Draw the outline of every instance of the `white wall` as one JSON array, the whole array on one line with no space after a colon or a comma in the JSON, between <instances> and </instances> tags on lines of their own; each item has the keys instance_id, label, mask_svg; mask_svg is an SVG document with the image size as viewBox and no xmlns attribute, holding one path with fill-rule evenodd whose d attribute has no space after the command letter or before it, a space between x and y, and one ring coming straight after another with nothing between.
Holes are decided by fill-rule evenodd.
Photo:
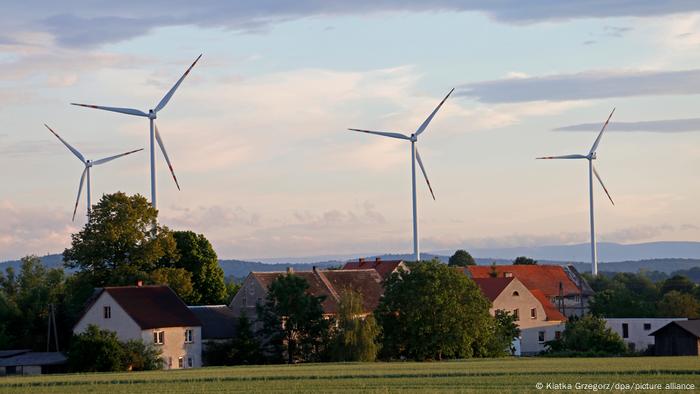
<instances>
[{"instance_id":1,"label":"white wall","mask_svg":"<svg viewBox=\"0 0 700 394\"><path fill-rule=\"evenodd\" d=\"M545 350L544 342L553 340L555 339L556 331L560 331L563 334L565 323L559 323L546 326L534 327L521 329L521 351L522 355L534 355ZM539 332L544 331L544 341L539 341Z\"/></svg>"},{"instance_id":2,"label":"white wall","mask_svg":"<svg viewBox=\"0 0 700 394\"><path fill-rule=\"evenodd\" d=\"M159 331L164 331L164 342L162 345L154 344L157 349L161 350L161 356L164 361L164 369L178 369L178 358L183 357L183 368L190 368L188 364L188 358L192 358L193 363L192 368L202 367L202 346L201 327L169 327L167 328L158 328L143 330L140 337L147 344L153 344L153 333ZM185 343L185 329L193 329L193 343Z\"/></svg>"},{"instance_id":3,"label":"white wall","mask_svg":"<svg viewBox=\"0 0 700 394\"><path fill-rule=\"evenodd\" d=\"M606 326L610 328L621 336L624 342L632 349L636 351L645 351L649 346L654 344L655 338L649 335L653 332L673 321L684 320L688 320L685 318L606 318ZM628 324L628 338L623 338L623 324ZM644 329L644 324L649 324L651 327L647 330Z\"/></svg>"},{"instance_id":4,"label":"white wall","mask_svg":"<svg viewBox=\"0 0 700 394\"><path fill-rule=\"evenodd\" d=\"M109 294L107 291L103 291L96 301L74 327L73 332L77 334L85 331L90 324L99 326L100 328L116 332L119 340L124 341L141 338L141 328ZM103 306L111 306L111 318L105 319L103 313Z\"/></svg>"}]
</instances>

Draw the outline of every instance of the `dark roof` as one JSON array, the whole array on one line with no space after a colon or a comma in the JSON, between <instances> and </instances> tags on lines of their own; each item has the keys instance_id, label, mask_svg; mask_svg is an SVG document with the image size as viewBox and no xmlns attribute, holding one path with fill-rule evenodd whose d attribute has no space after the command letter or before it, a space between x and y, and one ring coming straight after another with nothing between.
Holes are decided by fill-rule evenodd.
<instances>
[{"instance_id":1,"label":"dark roof","mask_svg":"<svg viewBox=\"0 0 700 394\"><path fill-rule=\"evenodd\" d=\"M121 287L106 287L101 290L109 294L142 329L190 326L201 326L201 322L177 295L167 286L125 286Z\"/></svg>"},{"instance_id":2,"label":"dark roof","mask_svg":"<svg viewBox=\"0 0 700 394\"><path fill-rule=\"evenodd\" d=\"M478 285L482 292L489 300L493 302L502 292L514 279L514 277L502 278L492 278L473 278L474 282Z\"/></svg>"},{"instance_id":3,"label":"dark roof","mask_svg":"<svg viewBox=\"0 0 700 394\"><path fill-rule=\"evenodd\" d=\"M559 283L562 283L564 296L580 294L580 290L562 266L556 265L536 265L496 265L495 268L500 278L507 274L511 274L516 277L530 290L539 289L548 297L558 296L560 294L559 287ZM489 278L493 266L468 266L467 268L471 274L472 278Z\"/></svg>"},{"instance_id":4,"label":"dark roof","mask_svg":"<svg viewBox=\"0 0 700 394\"><path fill-rule=\"evenodd\" d=\"M50 365L63 364L67 362L67 358L63 353L57 352L28 352L10 357L0 359L0 367L17 366L33 366Z\"/></svg>"},{"instance_id":5,"label":"dark roof","mask_svg":"<svg viewBox=\"0 0 700 394\"><path fill-rule=\"evenodd\" d=\"M344 270L317 270L292 273L306 279L309 285L308 293L315 296L325 296L322 306L325 314L335 314L338 310L338 303L344 290L349 289L362 294L365 312L371 312L376 308L383 293L382 278L376 270L370 269ZM287 272L251 272L251 274L266 290L278 276L287 274Z\"/></svg>"},{"instance_id":6,"label":"dark roof","mask_svg":"<svg viewBox=\"0 0 700 394\"><path fill-rule=\"evenodd\" d=\"M650 335L656 335L658 334L672 325L676 325L689 333L697 338L700 338L700 319L695 319L693 320L683 320L673 321L651 333Z\"/></svg>"},{"instance_id":7,"label":"dark roof","mask_svg":"<svg viewBox=\"0 0 700 394\"><path fill-rule=\"evenodd\" d=\"M30 349L11 349L9 350L0 350L0 358L5 358L10 357L21 354L30 352L32 350Z\"/></svg>"},{"instance_id":8,"label":"dark roof","mask_svg":"<svg viewBox=\"0 0 700 394\"><path fill-rule=\"evenodd\" d=\"M379 259L371 260L366 260L362 259L358 261L350 261L345 264L342 269L344 270L353 269L373 269L377 271L381 277L385 280L404 262L401 260L383 260Z\"/></svg>"},{"instance_id":9,"label":"dark roof","mask_svg":"<svg viewBox=\"0 0 700 394\"><path fill-rule=\"evenodd\" d=\"M189 308L196 316L200 320L202 327L202 339L229 339L235 336L236 327L238 323L238 318L234 315L232 310L226 305L208 305L206 306L190 306Z\"/></svg>"}]
</instances>

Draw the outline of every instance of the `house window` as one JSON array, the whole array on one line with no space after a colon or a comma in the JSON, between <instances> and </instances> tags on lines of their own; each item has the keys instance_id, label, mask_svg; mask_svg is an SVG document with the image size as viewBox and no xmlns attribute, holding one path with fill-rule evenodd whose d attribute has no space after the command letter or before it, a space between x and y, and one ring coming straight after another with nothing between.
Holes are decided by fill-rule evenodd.
<instances>
[{"instance_id":1,"label":"house window","mask_svg":"<svg viewBox=\"0 0 700 394\"><path fill-rule=\"evenodd\" d=\"M183 369L184 365L183 357L179 357L178 360L178 367Z\"/></svg>"},{"instance_id":2,"label":"house window","mask_svg":"<svg viewBox=\"0 0 700 394\"><path fill-rule=\"evenodd\" d=\"M185 343L193 343L193 336L192 329L186 329L185 332Z\"/></svg>"},{"instance_id":3,"label":"house window","mask_svg":"<svg viewBox=\"0 0 700 394\"><path fill-rule=\"evenodd\" d=\"M154 331L153 334L153 338L154 344L160 345L164 344L164 331Z\"/></svg>"},{"instance_id":4,"label":"house window","mask_svg":"<svg viewBox=\"0 0 700 394\"><path fill-rule=\"evenodd\" d=\"M531 308L531 314L530 312L531 319L536 319L537 317L537 312L536 308Z\"/></svg>"},{"instance_id":5,"label":"house window","mask_svg":"<svg viewBox=\"0 0 700 394\"><path fill-rule=\"evenodd\" d=\"M104 306L103 309L103 315L105 319L110 319L111 317L111 307L109 306Z\"/></svg>"},{"instance_id":6,"label":"house window","mask_svg":"<svg viewBox=\"0 0 700 394\"><path fill-rule=\"evenodd\" d=\"M167 362L168 368L172 368L172 357L168 357L168 364Z\"/></svg>"},{"instance_id":7,"label":"house window","mask_svg":"<svg viewBox=\"0 0 700 394\"><path fill-rule=\"evenodd\" d=\"M622 326L622 337L624 338L628 338L629 336L629 332L628 325L627 323L623 323Z\"/></svg>"},{"instance_id":8,"label":"house window","mask_svg":"<svg viewBox=\"0 0 700 394\"><path fill-rule=\"evenodd\" d=\"M545 340L545 331L538 331L538 341L540 342L544 342Z\"/></svg>"},{"instance_id":9,"label":"house window","mask_svg":"<svg viewBox=\"0 0 700 394\"><path fill-rule=\"evenodd\" d=\"M193 359L192 357L188 357L188 367L191 368L193 367Z\"/></svg>"},{"instance_id":10,"label":"house window","mask_svg":"<svg viewBox=\"0 0 700 394\"><path fill-rule=\"evenodd\" d=\"M518 297L519 295L518 291L514 291L512 294L513 297Z\"/></svg>"},{"instance_id":11,"label":"house window","mask_svg":"<svg viewBox=\"0 0 700 394\"><path fill-rule=\"evenodd\" d=\"M648 331L651 330L651 324L649 323L644 323L643 326L644 331Z\"/></svg>"},{"instance_id":12,"label":"house window","mask_svg":"<svg viewBox=\"0 0 700 394\"><path fill-rule=\"evenodd\" d=\"M555 331L555 339L560 341L561 337L562 332L560 331Z\"/></svg>"},{"instance_id":13,"label":"house window","mask_svg":"<svg viewBox=\"0 0 700 394\"><path fill-rule=\"evenodd\" d=\"M519 321L519 309L515 309L513 312L514 319L515 321Z\"/></svg>"}]
</instances>

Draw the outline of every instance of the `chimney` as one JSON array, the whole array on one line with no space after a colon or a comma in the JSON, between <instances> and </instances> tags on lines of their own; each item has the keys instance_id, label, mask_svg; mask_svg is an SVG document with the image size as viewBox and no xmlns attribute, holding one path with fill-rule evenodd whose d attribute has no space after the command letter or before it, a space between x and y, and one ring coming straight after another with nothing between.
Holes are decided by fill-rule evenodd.
<instances>
[{"instance_id":1,"label":"chimney","mask_svg":"<svg viewBox=\"0 0 700 394\"><path fill-rule=\"evenodd\" d=\"M503 276L504 278L508 278L513 277L513 273L511 272L504 272Z\"/></svg>"},{"instance_id":2,"label":"chimney","mask_svg":"<svg viewBox=\"0 0 700 394\"><path fill-rule=\"evenodd\" d=\"M316 265L312 266L312 271L315 273L317 271L317 267L315 266Z\"/></svg>"},{"instance_id":3,"label":"chimney","mask_svg":"<svg viewBox=\"0 0 700 394\"><path fill-rule=\"evenodd\" d=\"M143 281L139 280L138 282L137 280L136 286L138 287L142 287L143 285Z\"/></svg>"},{"instance_id":4,"label":"chimney","mask_svg":"<svg viewBox=\"0 0 700 394\"><path fill-rule=\"evenodd\" d=\"M287 274L293 274L294 271L292 267L290 265L288 268L287 266L286 272L287 270Z\"/></svg>"},{"instance_id":5,"label":"chimney","mask_svg":"<svg viewBox=\"0 0 700 394\"><path fill-rule=\"evenodd\" d=\"M375 262L379 263L381 261L381 257L376 257L375 260Z\"/></svg>"}]
</instances>

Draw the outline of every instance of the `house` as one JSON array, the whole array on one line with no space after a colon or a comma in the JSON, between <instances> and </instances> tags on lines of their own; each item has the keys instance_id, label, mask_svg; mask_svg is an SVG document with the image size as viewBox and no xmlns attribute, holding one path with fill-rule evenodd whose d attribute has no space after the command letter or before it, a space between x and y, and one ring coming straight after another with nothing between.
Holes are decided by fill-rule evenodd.
<instances>
[{"instance_id":1,"label":"house","mask_svg":"<svg viewBox=\"0 0 700 394\"><path fill-rule=\"evenodd\" d=\"M654 351L656 356L696 356L700 355L700 320L684 320L671 322L650 334L655 337L655 342Z\"/></svg>"},{"instance_id":2,"label":"house","mask_svg":"<svg viewBox=\"0 0 700 394\"><path fill-rule=\"evenodd\" d=\"M497 310L509 311L516 316L516 323L521 330L520 345L520 355L533 355L545 350L545 342L559 337L563 331L566 317L558 311L545 295L538 289L529 289L517 278L513 276L505 277L473 278L474 282L478 285L482 292L492 303L490 312L493 316ZM467 268L459 268L463 271Z\"/></svg>"},{"instance_id":3,"label":"house","mask_svg":"<svg viewBox=\"0 0 700 394\"><path fill-rule=\"evenodd\" d=\"M470 266L466 267L470 276L474 278L505 277L515 276L529 289L539 289L550 302L555 305L560 312L567 317L574 316L581 316L588 312L588 302L594 293L586 281L573 266L545 265L506 265L484 266Z\"/></svg>"},{"instance_id":4,"label":"house","mask_svg":"<svg viewBox=\"0 0 700 394\"><path fill-rule=\"evenodd\" d=\"M344 270L371 269L375 269L384 280L388 279L393 273L402 271L409 272L410 270L403 260L382 260L379 256L374 259L369 259L359 258L358 261L349 261L341 268Z\"/></svg>"},{"instance_id":5,"label":"house","mask_svg":"<svg viewBox=\"0 0 700 394\"><path fill-rule=\"evenodd\" d=\"M139 286L109 287L98 289L72 331L77 334L84 332L89 325L96 325L101 329L114 331L121 341L140 340L147 344L154 344L161 352L165 369L201 367L202 363L202 346L201 323L197 317L168 286Z\"/></svg>"},{"instance_id":6,"label":"house","mask_svg":"<svg viewBox=\"0 0 700 394\"><path fill-rule=\"evenodd\" d=\"M204 306L189 306L189 308L198 318L202 325L202 341L204 345L211 342L219 342L235 338L236 333L236 328L238 324L238 317L236 317L230 307L226 305L206 305Z\"/></svg>"},{"instance_id":7,"label":"house","mask_svg":"<svg viewBox=\"0 0 700 394\"><path fill-rule=\"evenodd\" d=\"M618 334L623 340L631 351L645 351L651 346L655 345L655 338L649 334L659 329L674 321L679 321L688 320L685 318L605 318L606 326Z\"/></svg>"},{"instance_id":8,"label":"house","mask_svg":"<svg viewBox=\"0 0 700 394\"><path fill-rule=\"evenodd\" d=\"M230 303L230 307L236 317L244 313L253 321L257 317L256 304L264 304L268 288L273 281L283 275L296 275L305 279L309 285L307 292L312 295L325 297L322 305L325 317L337 314L340 298L346 289L356 291L362 295L364 313L369 314L376 308L383 293L382 278L375 269L318 270L315 266L312 271L305 271L295 272L290 268L285 272L251 272L245 280L240 289Z\"/></svg>"},{"instance_id":9,"label":"house","mask_svg":"<svg viewBox=\"0 0 700 394\"><path fill-rule=\"evenodd\" d=\"M65 367L67 363L67 358L63 353L57 352L33 352L28 349L19 349L17 350L6 350L0 351L0 376L9 375L33 375L51 373L65 372Z\"/></svg>"}]
</instances>

